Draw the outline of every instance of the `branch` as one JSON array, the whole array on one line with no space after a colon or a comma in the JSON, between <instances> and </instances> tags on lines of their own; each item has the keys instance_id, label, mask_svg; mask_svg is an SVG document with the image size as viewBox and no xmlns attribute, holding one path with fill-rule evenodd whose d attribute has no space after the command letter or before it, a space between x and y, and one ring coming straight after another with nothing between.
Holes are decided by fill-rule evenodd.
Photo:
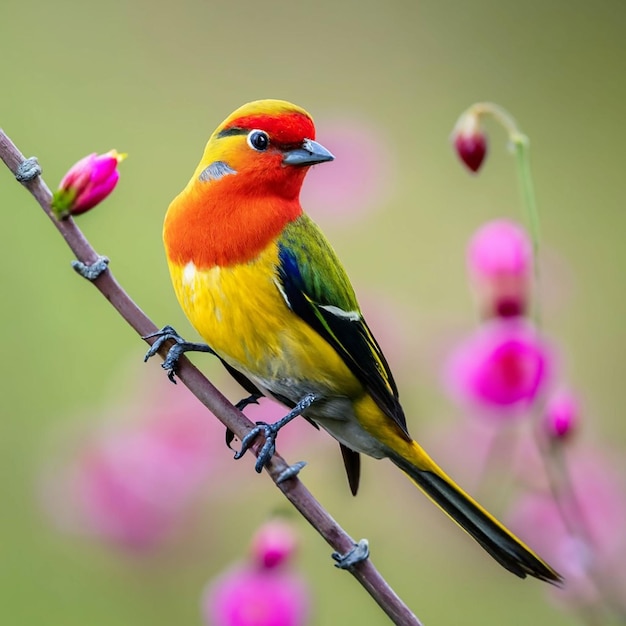
<instances>
[{"instance_id":1,"label":"branch","mask_svg":"<svg viewBox=\"0 0 626 626\"><path fill-rule=\"evenodd\" d=\"M100 258L72 219L60 221L55 218L50 208L51 192L37 171L29 181L20 173L26 159L0 127L0 157L10 170L34 197L79 261L87 265L93 264ZM285 496L301 514L338 553L346 553L354 547L355 543L352 539L325 510L300 481L297 477L277 482L282 472L288 468L287 463L276 453L266 469L272 479ZM241 439L252 429L253 424L227 400L191 362L183 356L178 363L177 374L182 383L228 428ZM348 569L395 624L402 626L421 626L420 621L400 599L368 558ZM128 295L114 277L110 270L106 269L92 283L141 337L158 331L156 326ZM163 347L160 353L163 358L166 354L167 348ZM257 455L260 446L256 444L252 449ZM152 344L154 340L150 339L147 343ZM29 158L31 164L35 161Z\"/></svg>"}]
</instances>

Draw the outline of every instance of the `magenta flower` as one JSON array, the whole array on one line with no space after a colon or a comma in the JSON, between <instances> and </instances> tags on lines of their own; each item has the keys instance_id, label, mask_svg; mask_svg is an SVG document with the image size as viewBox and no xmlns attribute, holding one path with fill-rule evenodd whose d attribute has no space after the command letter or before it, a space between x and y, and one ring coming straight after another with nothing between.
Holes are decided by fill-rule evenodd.
<instances>
[{"instance_id":1,"label":"magenta flower","mask_svg":"<svg viewBox=\"0 0 626 626\"><path fill-rule=\"evenodd\" d=\"M532 246L524 229L513 221L502 219L489 222L477 230L470 241L467 253L467 264L471 279L475 286L481 309L486 317L500 316L507 317L524 314L527 309L532 267Z\"/></svg>"},{"instance_id":2,"label":"magenta flower","mask_svg":"<svg viewBox=\"0 0 626 626\"><path fill-rule=\"evenodd\" d=\"M313 168L305 180L302 192L302 205L315 217L329 216L335 222L339 219L360 218L364 213L383 207L391 194L393 169L391 165L391 151L383 135L375 126L357 121L351 118L346 118L334 121L318 122L318 134L317 139L335 155L335 161L319 168Z\"/></svg>"},{"instance_id":3,"label":"magenta flower","mask_svg":"<svg viewBox=\"0 0 626 626\"><path fill-rule=\"evenodd\" d=\"M65 219L71 215L78 215L89 210L101 202L114 190L119 178L118 165L127 155L112 150L104 154L100 155L93 153L85 157L73 165L63 178L58 189L54 194L51 204L53 211L58 219Z\"/></svg>"},{"instance_id":4,"label":"magenta flower","mask_svg":"<svg viewBox=\"0 0 626 626\"><path fill-rule=\"evenodd\" d=\"M310 602L308 588L305 582L289 565L295 546L295 538L292 530L285 523L273 521L261 528L253 540L252 552L253 562L236 564L210 583L204 591L202 601L202 612L207 626L304 626L308 621Z\"/></svg>"},{"instance_id":5,"label":"magenta flower","mask_svg":"<svg viewBox=\"0 0 626 626\"><path fill-rule=\"evenodd\" d=\"M545 342L540 338L530 323L520 318L496 318L486 323L459 345L449 361L446 373L448 385L455 396L464 404L471 404L485 412L509 414L527 409L546 387L552 367L552 354Z\"/></svg>"},{"instance_id":6,"label":"magenta flower","mask_svg":"<svg viewBox=\"0 0 626 626\"><path fill-rule=\"evenodd\" d=\"M456 152L460 159L464 164L472 173L476 173L480 168L485 158L487 151L487 139L482 129L479 115L470 110L461 115L453 130L451 138Z\"/></svg>"}]
</instances>

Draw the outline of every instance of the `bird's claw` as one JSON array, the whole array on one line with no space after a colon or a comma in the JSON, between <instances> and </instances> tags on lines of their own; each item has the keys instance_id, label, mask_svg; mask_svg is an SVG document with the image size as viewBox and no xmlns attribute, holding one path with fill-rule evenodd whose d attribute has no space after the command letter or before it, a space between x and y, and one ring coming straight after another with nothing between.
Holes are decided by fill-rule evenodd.
<instances>
[{"instance_id":1,"label":"bird's claw","mask_svg":"<svg viewBox=\"0 0 626 626\"><path fill-rule=\"evenodd\" d=\"M337 552L332 553L332 557L335 561L335 567L342 569L350 569L359 563L368 559L369 557L369 544L367 539L361 539L358 543L353 546L353 548L344 554Z\"/></svg>"},{"instance_id":2,"label":"bird's claw","mask_svg":"<svg viewBox=\"0 0 626 626\"><path fill-rule=\"evenodd\" d=\"M275 440L280 427L275 424L270 424L263 422L256 422L256 426L250 430L248 434L244 436L241 442L241 449L233 456L236 460L240 459L251 446L259 435L263 433L265 440L258 454L255 465L255 469L257 473L261 472L264 466L268 464L275 451Z\"/></svg>"},{"instance_id":3,"label":"bird's claw","mask_svg":"<svg viewBox=\"0 0 626 626\"><path fill-rule=\"evenodd\" d=\"M172 326L167 325L158 331L142 337L143 340L157 337L144 356L144 363L156 354L167 341L174 341L174 345L169 350L161 367L166 370L169 380L176 384L175 378L178 361L185 352L192 351L197 351L215 353L208 345L188 342L181 337Z\"/></svg>"},{"instance_id":4,"label":"bird's claw","mask_svg":"<svg viewBox=\"0 0 626 626\"><path fill-rule=\"evenodd\" d=\"M314 393L307 393L294 407L288 414L273 424L269 424L264 422L256 422L256 426L242 439L240 451L235 454L234 459L240 459L250 447L258 435L264 433L265 441L258 454L255 469L259 474L265 465L267 465L275 452L275 440L277 435L281 428L300 415L315 402L318 398Z\"/></svg>"}]
</instances>

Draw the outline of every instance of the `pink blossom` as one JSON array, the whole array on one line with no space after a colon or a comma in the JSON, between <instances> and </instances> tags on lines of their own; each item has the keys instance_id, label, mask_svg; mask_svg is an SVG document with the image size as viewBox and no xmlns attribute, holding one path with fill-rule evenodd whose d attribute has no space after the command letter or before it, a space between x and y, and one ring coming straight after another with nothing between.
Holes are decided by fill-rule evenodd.
<instances>
[{"instance_id":1,"label":"pink blossom","mask_svg":"<svg viewBox=\"0 0 626 626\"><path fill-rule=\"evenodd\" d=\"M123 546L138 548L152 547L169 534L206 479L210 461L210 445L206 423L210 416L200 418L198 414L164 414L136 429L121 429L93 442L83 452L75 467L74 492L87 531Z\"/></svg>"},{"instance_id":2,"label":"pink blossom","mask_svg":"<svg viewBox=\"0 0 626 626\"><path fill-rule=\"evenodd\" d=\"M312 169L305 180L302 192L302 205L315 217L331 216L333 220L360 216L367 212L384 206L391 192L392 172L390 150L381 132L371 125L349 118L333 121L318 121L317 139L335 155L335 160L321 167Z\"/></svg>"},{"instance_id":3,"label":"pink blossom","mask_svg":"<svg viewBox=\"0 0 626 626\"><path fill-rule=\"evenodd\" d=\"M296 543L295 534L285 522L274 520L260 528L252 542L252 562L236 564L210 583L204 591L202 601L202 612L207 626L303 626L307 623L310 610L309 592L306 583L290 566Z\"/></svg>"},{"instance_id":4,"label":"pink blossom","mask_svg":"<svg viewBox=\"0 0 626 626\"><path fill-rule=\"evenodd\" d=\"M279 569L261 569L245 564L234 566L225 572L208 587L203 595L202 610L205 622L209 626L302 626L308 622L309 606L308 590L302 578L295 573Z\"/></svg>"},{"instance_id":5,"label":"pink blossom","mask_svg":"<svg viewBox=\"0 0 626 626\"><path fill-rule=\"evenodd\" d=\"M467 259L468 268L482 309L486 317L499 316L505 317L524 314L527 309L531 277L532 261L532 247L529 239L523 228L514 222L502 219L490 222L479 228L473 236L468 246Z\"/></svg>"},{"instance_id":6,"label":"pink blossom","mask_svg":"<svg viewBox=\"0 0 626 626\"><path fill-rule=\"evenodd\" d=\"M195 502L206 490L206 483L217 462L215 457L231 460L224 444L224 429L186 388L169 384L158 367L150 371L145 365L133 381L139 395L105 414L98 427L63 454L63 461L46 473L42 495L47 514L64 530L94 536L119 547L137 550L154 548L174 534ZM134 365L131 374L137 372Z\"/></svg>"},{"instance_id":7,"label":"pink blossom","mask_svg":"<svg viewBox=\"0 0 626 626\"><path fill-rule=\"evenodd\" d=\"M455 397L463 403L491 413L510 414L528 409L541 392L545 390L551 372L553 357L547 345L538 335L531 324L520 318L496 318L484 324L457 347L448 364L446 375L448 386Z\"/></svg>"},{"instance_id":8,"label":"pink blossom","mask_svg":"<svg viewBox=\"0 0 626 626\"><path fill-rule=\"evenodd\" d=\"M112 150L104 154L100 155L93 153L85 157L73 165L63 178L58 189L54 194L51 205L57 218L64 219L71 215L76 215L86 212L101 202L114 190L119 178L118 165L127 155Z\"/></svg>"}]
</instances>

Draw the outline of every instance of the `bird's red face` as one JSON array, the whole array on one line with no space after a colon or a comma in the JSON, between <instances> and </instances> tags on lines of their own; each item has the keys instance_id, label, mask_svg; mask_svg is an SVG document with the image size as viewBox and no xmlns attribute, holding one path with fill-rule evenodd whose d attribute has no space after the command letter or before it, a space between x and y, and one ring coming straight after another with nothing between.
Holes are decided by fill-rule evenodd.
<instances>
[{"instance_id":1,"label":"bird's red face","mask_svg":"<svg viewBox=\"0 0 626 626\"><path fill-rule=\"evenodd\" d=\"M207 148L211 147L211 157L226 165L233 172L227 183L242 193L263 194L269 193L286 198L297 197L307 170L309 166L334 159L332 154L315 141L315 129L312 119L305 113L299 110L283 110L279 111L257 112L231 117L214 133Z\"/></svg>"}]
</instances>

